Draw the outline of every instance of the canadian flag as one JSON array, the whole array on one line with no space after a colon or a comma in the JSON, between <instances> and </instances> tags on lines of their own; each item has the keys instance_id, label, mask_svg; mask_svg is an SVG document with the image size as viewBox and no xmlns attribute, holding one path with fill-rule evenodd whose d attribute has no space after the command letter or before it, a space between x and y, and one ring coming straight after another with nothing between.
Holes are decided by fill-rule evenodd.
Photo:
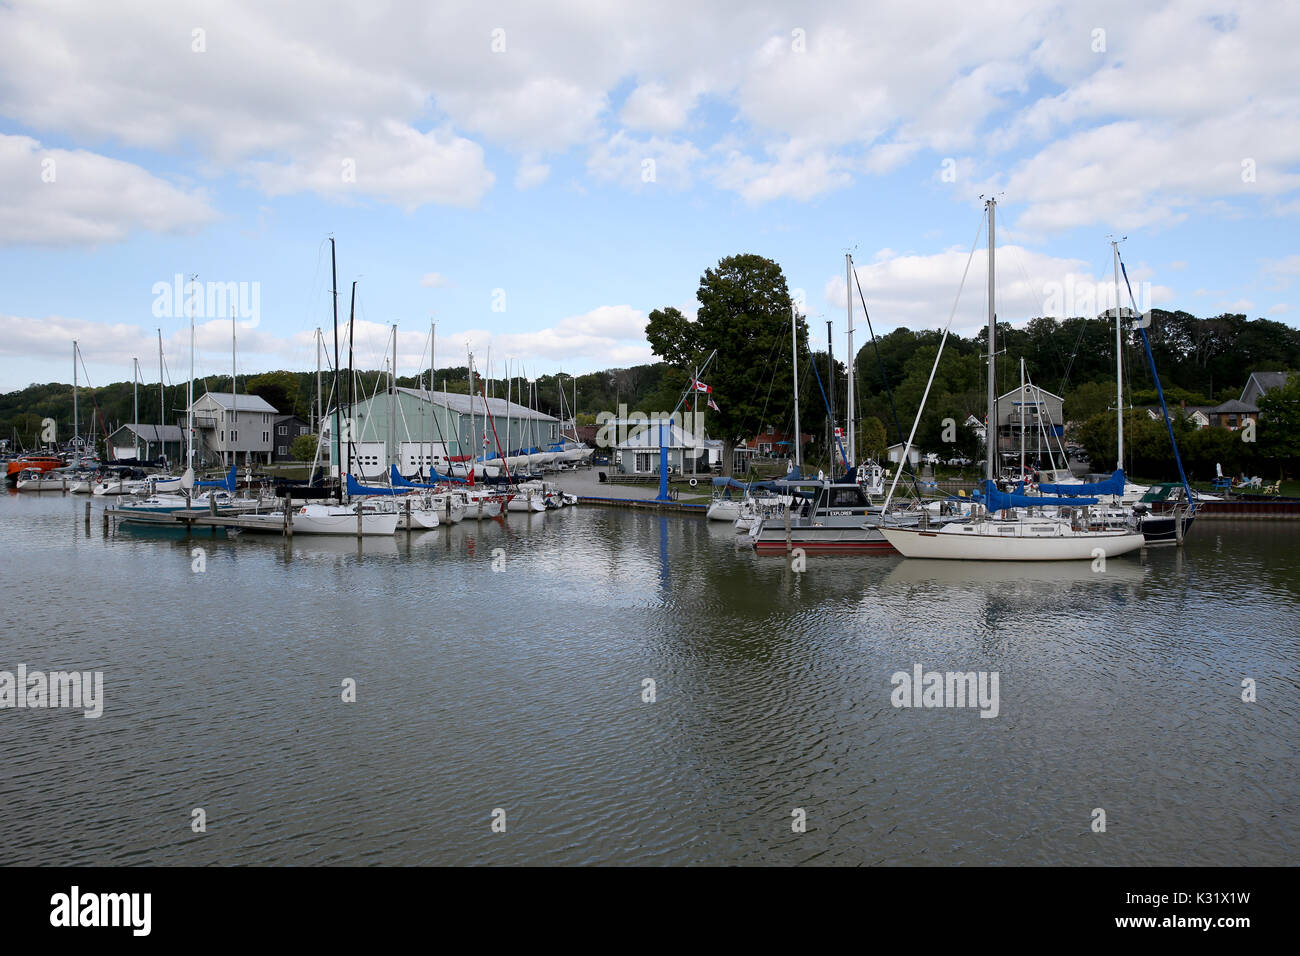
<instances>
[{"instance_id":1,"label":"canadian flag","mask_svg":"<svg viewBox=\"0 0 1300 956\"><path fill-rule=\"evenodd\" d=\"M712 388L697 379L693 379L691 383L693 390L697 392L710 393L712 392Z\"/></svg>"}]
</instances>

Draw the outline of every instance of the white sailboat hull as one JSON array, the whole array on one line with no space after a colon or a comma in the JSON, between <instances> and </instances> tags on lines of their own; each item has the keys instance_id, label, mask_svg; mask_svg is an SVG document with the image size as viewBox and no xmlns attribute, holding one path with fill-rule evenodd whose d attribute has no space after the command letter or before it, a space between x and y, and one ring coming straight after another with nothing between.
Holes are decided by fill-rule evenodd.
<instances>
[{"instance_id":1,"label":"white sailboat hull","mask_svg":"<svg viewBox=\"0 0 1300 956\"><path fill-rule=\"evenodd\" d=\"M306 505L293 515L293 534L344 535L357 536L358 520L356 511L350 508L315 505ZM366 535L393 535L397 529L399 515L395 513L363 512L361 518L361 534Z\"/></svg>"},{"instance_id":2,"label":"white sailboat hull","mask_svg":"<svg viewBox=\"0 0 1300 956\"><path fill-rule=\"evenodd\" d=\"M741 517L741 501L718 500L711 503L707 511L707 519L734 522Z\"/></svg>"},{"instance_id":3,"label":"white sailboat hull","mask_svg":"<svg viewBox=\"0 0 1300 956\"><path fill-rule=\"evenodd\" d=\"M1031 535L987 533L950 533L945 531L880 527L880 531L888 542L905 557L950 560L999 561L1048 561L1091 560L1101 555L1108 558L1125 554L1140 549L1145 540L1141 533L1069 533L1039 536Z\"/></svg>"}]
</instances>

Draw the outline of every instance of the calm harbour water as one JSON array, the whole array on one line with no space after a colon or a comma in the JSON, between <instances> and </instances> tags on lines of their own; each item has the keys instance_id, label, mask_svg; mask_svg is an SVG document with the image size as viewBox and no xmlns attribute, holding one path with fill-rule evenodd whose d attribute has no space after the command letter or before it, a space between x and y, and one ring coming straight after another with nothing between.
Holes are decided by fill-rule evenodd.
<instances>
[{"instance_id":1,"label":"calm harbour water","mask_svg":"<svg viewBox=\"0 0 1300 956\"><path fill-rule=\"evenodd\" d=\"M1300 524L1200 523L1185 547L1111 560L1103 574L1086 565L1010 567L906 561L896 556L809 558L806 572L737 547L729 525L586 506L381 540L282 539L102 527L99 501L87 531L83 497L0 494L1 669L103 670L104 716L86 720L79 710L0 710L0 864L1296 864L1300 842L1297 724L1300 707ZM976 709L895 709L889 676L918 664L928 670L997 671L1001 713L983 720ZM1258 702L1242 703L1242 678L1257 680ZM194 807L206 810L208 833L190 831ZM791 832L794 807L807 810L807 833ZM507 832L490 831L493 808L506 809ZM357 681L357 703L341 702L343 679ZM1107 832L1091 832L1093 808L1105 809ZM206 572L192 572L193 547L206 549ZM643 679L656 681L657 701L642 702Z\"/></svg>"}]
</instances>

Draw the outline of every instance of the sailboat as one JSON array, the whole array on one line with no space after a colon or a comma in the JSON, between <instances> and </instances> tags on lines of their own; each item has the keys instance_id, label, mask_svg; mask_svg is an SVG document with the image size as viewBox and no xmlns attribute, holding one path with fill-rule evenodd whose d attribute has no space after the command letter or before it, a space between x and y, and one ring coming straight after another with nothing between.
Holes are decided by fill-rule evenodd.
<instances>
[{"instance_id":1,"label":"sailboat","mask_svg":"<svg viewBox=\"0 0 1300 956\"><path fill-rule=\"evenodd\" d=\"M1143 322L1135 325L1141 335L1156 386L1187 505L1181 509L1176 503L1172 512L1154 514L1148 506L1157 500L1166 501L1172 496L1168 489L1154 494L1151 487L1132 483L1126 478L1124 470L1124 421L1122 343L1124 310L1118 305L1121 273L1127 287L1127 276L1120 259L1117 241L1111 240L1114 263L1116 343L1117 447L1116 469L1109 475L1088 476L1088 481L1069 476L1038 486L1042 495L1091 496L1110 500L1102 512L1107 527L1140 529L1146 544L1180 543L1194 520L1195 500L1186 479L1159 378ZM1022 471L1023 467L1023 433L1022 429Z\"/></svg>"},{"instance_id":2,"label":"sailboat","mask_svg":"<svg viewBox=\"0 0 1300 956\"><path fill-rule=\"evenodd\" d=\"M995 482L997 417L995 407L996 318L995 303L995 198L985 200L988 229L988 415L986 471L982 497L983 511L961 521L954 521L937 528L925 527L925 522L915 528L881 526L881 533L904 557L956 560L1013 561L1089 560L1122 555L1141 548L1145 537L1134 528L1109 528L1087 508L1098 503L1098 499L1040 496L999 492ZM943 349L942 342L913 427L903 453L903 461L908 456Z\"/></svg>"}]
</instances>

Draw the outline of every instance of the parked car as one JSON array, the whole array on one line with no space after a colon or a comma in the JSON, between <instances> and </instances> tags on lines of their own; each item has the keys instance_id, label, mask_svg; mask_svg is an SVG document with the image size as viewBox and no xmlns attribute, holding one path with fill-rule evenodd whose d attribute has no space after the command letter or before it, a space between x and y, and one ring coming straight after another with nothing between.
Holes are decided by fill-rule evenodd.
<instances>
[{"instance_id":1,"label":"parked car","mask_svg":"<svg viewBox=\"0 0 1300 956\"><path fill-rule=\"evenodd\" d=\"M972 462L969 458L962 457L949 458L946 464L951 467L966 467L972 464Z\"/></svg>"}]
</instances>

